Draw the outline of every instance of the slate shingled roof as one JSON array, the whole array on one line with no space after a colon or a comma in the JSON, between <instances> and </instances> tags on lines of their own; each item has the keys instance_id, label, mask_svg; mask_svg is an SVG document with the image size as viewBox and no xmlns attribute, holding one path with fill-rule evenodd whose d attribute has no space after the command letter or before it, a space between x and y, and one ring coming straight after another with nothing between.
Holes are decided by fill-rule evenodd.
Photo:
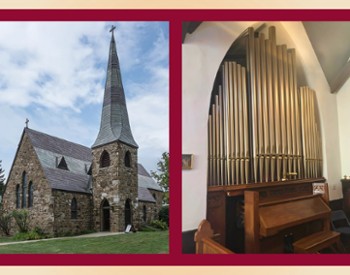
<instances>
[{"instance_id":1,"label":"slate shingled roof","mask_svg":"<svg viewBox=\"0 0 350 275\"><path fill-rule=\"evenodd\" d=\"M162 191L162 189L161 188L149 174L141 164L138 164L138 178L139 186L149 189L155 190L158 191Z\"/></svg>"},{"instance_id":2,"label":"slate shingled roof","mask_svg":"<svg viewBox=\"0 0 350 275\"><path fill-rule=\"evenodd\" d=\"M91 149L82 145L75 143L40 132L25 127L25 132L28 136L36 152L46 177L52 189L83 193L90 193L91 181L91 177L86 173L91 164L91 160L92 156ZM60 169L57 168L57 161L62 159L64 157L68 167L69 171Z\"/></svg>"},{"instance_id":3,"label":"slate shingled roof","mask_svg":"<svg viewBox=\"0 0 350 275\"><path fill-rule=\"evenodd\" d=\"M50 184L52 189L74 192L85 193L91 193L91 184L92 178L87 173L91 166L92 153L91 149L82 145L75 143L40 132L27 128L24 129L30 140L38 157L47 179ZM141 164L138 164L138 190L139 192L138 197L140 201L156 202L148 189L152 189L158 191L162 191L158 184L153 179ZM58 169L57 164L62 158L64 157L69 170Z\"/></svg>"},{"instance_id":4,"label":"slate shingled roof","mask_svg":"<svg viewBox=\"0 0 350 275\"><path fill-rule=\"evenodd\" d=\"M143 176L150 177L152 176L147 172L147 171L142 165L138 163L138 174Z\"/></svg>"},{"instance_id":5,"label":"slate shingled roof","mask_svg":"<svg viewBox=\"0 0 350 275\"><path fill-rule=\"evenodd\" d=\"M96 140L92 146L92 148L107 144L117 140L137 148L139 148L133 137L130 126L129 121L121 75L120 68L114 36L113 31L110 45L107 72L107 77L105 87L104 97L101 120L100 129Z\"/></svg>"},{"instance_id":6,"label":"slate shingled roof","mask_svg":"<svg viewBox=\"0 0 350 275\"><path fill-rule=\"evenodd\" d=\"M74 173L70 171L60 169L56 169L45 167L43 169L46 177L51 186L52 189L75 192L84 193L91 193L89 181L91 176L87 175Z\"/></svg>"},{"instance_id":7,"label":"slate shingled roof","mask_svg":"<svg viewBox=\"0 0 350 275\"><path fill-rule=\"evenodd\" d=\"M153 190L162 192L161 188L150 175L142 165L138 163L138 192L139 200L141 201L156 202L151 193L150 190Z\"/></svg>"},{"instance_id":8,"label":"slate shingled roof","mask_svg":"<svg viewBox=\"0 0 350 275\"><path fill-rule=\"evenodd\" d=\"M154 198L148 189L140 186L138 186L138 197L139 201L153 202L154 203L156 202Z\"/></svg>"},{"instance_id":9,"label":"slate shingled roof","mask_svg":"<svg viewBox=\"0 0 350 275\"><path fill-rule=\"evenodd\" d=\"M75 143L43 133L27 128L25 128L25 132L27 133L31 140L33 147L40 148L61 155L68 156L73 158L90 162L92 161L91 148Z\"/></svg>"}]
</instances>

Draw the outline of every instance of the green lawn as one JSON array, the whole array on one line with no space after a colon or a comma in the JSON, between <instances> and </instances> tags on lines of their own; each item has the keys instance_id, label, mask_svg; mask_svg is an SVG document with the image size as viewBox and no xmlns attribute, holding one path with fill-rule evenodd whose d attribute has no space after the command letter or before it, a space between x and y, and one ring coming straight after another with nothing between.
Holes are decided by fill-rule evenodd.
<instances>
[{"instance_id":1,"label":"green lawn","mask_svg":"<svg viewBox=\"0 0 350 275\"><path fill-rule=\"evenodd\" d=\"M77 254L127 254L131 253L150 254L168 253L168 231L158 231L156 232L141 232L102 237L70 238L51 240L46 240L37 242L29 243L12 244L0 246L0 254L36 254L34 253L45 254L53 253L62 254L68 253ZM3 238L1 238L0 243L3 242Z\"/></svg>"}]
</instances>

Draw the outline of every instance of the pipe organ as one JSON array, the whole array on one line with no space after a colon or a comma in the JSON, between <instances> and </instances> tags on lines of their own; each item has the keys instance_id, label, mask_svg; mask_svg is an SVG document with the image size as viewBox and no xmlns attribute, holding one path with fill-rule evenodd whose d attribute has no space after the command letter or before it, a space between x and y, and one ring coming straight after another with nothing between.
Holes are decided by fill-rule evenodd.
<instances>
[{"instance_id":1,"label":"pipe organ","mask_svg":"<svg viewBox=\"0 0 350 275\"><path fill-rule=\"evenodd\" d=\"M252 27L248 31L246 57L246 68L232 60L223 62L221 70L222 83L214 93L214 99L210 107L208 122L209 159L208 180L209 186L236 185L252 183L282 181L280 180L322 177L322 150L320 126L316 97L314 91L307 87L297 87L296 64L296 54L294 49L287 49L286 45L276 45L275 29L271 26L268 39L261 33L257 38Z\"/></svg>"},{"instance_id":2,"label":"pipe organ","mask_svg":"<svg viewBox=\"0 0 350 275\"><path fill-rule=\"evenodd\" d=\"M238 40L241 55L222 61L213 90L208 117L208 189L207 218L214 228L221 236L221 243L238 252L264 252L263 243L267 247L274 243L278 249L273 251L280 253L286 239L281 235L288 233L288 226L281 226L280 230L268 228L263 232L275 232L276 236L259 235L258 231L262 226L263 217L252 217L260 214L247 214L247 211L258 211L259 206L251 207L254 202L268 203L303 196L313 196L312 186L313 182L324 182L322 175L322 147L320 122L315 91L308 87L298 87L297 80L296 51L276 43L276 31L274 27L269 27L267 34L255 32L253 28L249 28ZM327 208L317 199L317 204L322 204L323 221L316 226L312 218L297 231L295 237L312 231L310 221L314 228L327 224ZM257 221L254 235L249 231ZM251 249L246 244L252 244L259 247ZM302 202L298 201L297 206L302 211ZM288 209L293 208L293 203L288 205ZM287 209L280 205L277 209ZM245 244L237 239L245 239Z\"/></svg>"}]
</instances>

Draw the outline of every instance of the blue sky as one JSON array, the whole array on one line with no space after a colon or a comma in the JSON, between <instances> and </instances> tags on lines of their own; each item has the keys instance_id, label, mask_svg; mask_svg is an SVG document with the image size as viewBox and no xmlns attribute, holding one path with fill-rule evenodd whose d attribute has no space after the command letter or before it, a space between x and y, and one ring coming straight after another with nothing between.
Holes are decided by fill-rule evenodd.
<instances>
[{"instance_id":1,"label":"blue sky","mask_svg":"<svg viewBox=\"0 0 350 275\"><path fill-rule=\"evenodd\" d=\"M115 35L130 123L134 137L139 146L138 157L147 170L156 170L156 165L164 151L168 151L169 129L169 69L168 22L0 22L0 111L0 160L7 176L13 161L26 118L30 119L29 128L72 141L90 147L96 138L99 128L110 40L110 26L116 25Z\"/></svg>"}]
</instances>

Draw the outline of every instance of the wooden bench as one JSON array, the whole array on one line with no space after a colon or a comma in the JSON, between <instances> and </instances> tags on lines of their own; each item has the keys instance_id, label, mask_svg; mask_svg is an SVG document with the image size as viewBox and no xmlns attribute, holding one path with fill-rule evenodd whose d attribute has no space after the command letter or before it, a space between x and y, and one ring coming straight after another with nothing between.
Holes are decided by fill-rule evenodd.
<instances>
[{"instance_id":1,"label":"wooden bench","mask_svg":"<svg viewBox=\"0 0 350 275\"><path fill-rule=\"evenodd\" d=\"M214 240L213 239L214 234L210 224L207 220L202 220L195 235L194 239L196 243L196 254L233 254L233 252L220 244Z\"/></svg>"},{"instance_id":2,"label":"wooden bench","mask_svg":"<svg viewBox=\"0 0 350 275\"><path fill-rule=\"evenodd\" d=\"M330 231L323 231L315 233L316 234L309 235L293 243L294 251L294 253L317 253L321 250L326 248L330 248L335 252L336 252L335 245L338 249L339 247L340 237L340 233L333 231L328 230Z\"/></svg>"}]
</instances>

